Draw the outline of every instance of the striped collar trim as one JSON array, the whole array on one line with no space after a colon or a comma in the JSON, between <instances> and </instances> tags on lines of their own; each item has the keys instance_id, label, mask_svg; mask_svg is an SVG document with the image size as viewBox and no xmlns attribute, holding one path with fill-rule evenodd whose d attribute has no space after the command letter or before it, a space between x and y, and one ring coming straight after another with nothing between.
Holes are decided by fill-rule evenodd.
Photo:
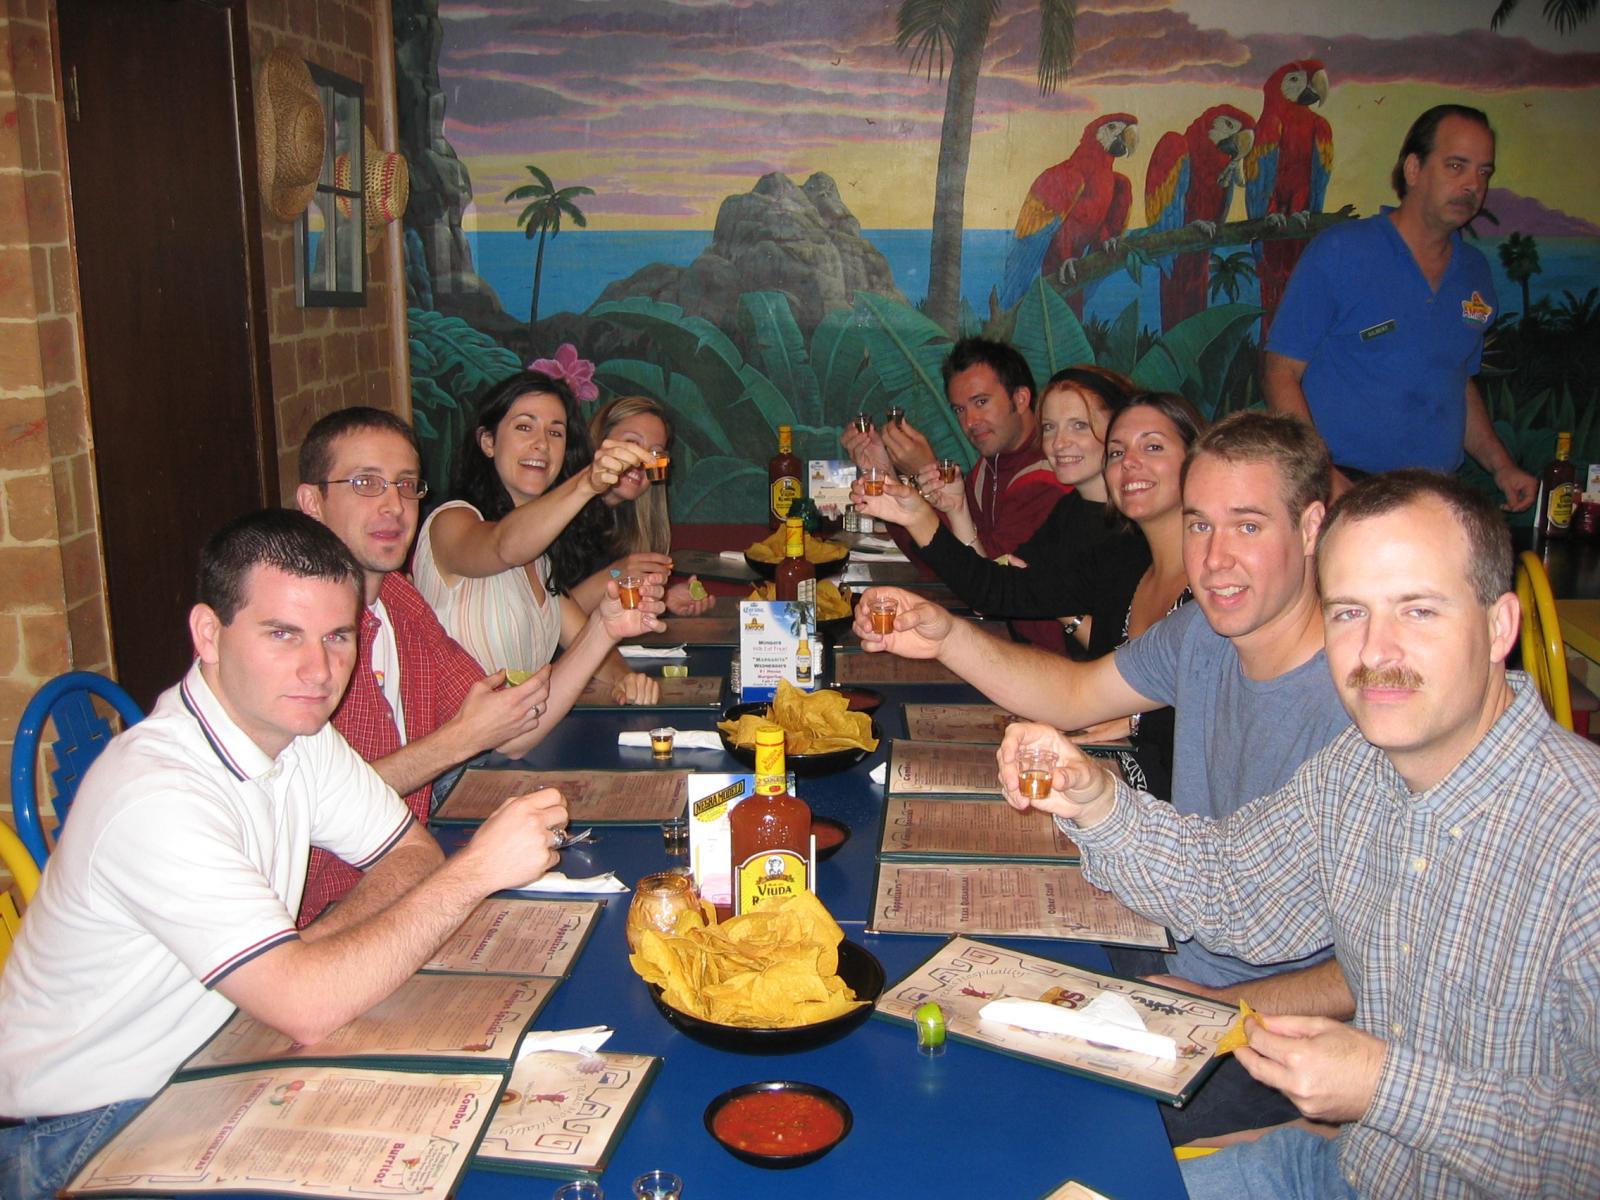
<instances>
[{"instance_id":1,"label":"striped collar trim","mask_svg":"<svg viewBox=\"0 0 1600 1200\"><path fill-rule=\"evenodd\" d=\"M197 660L180 684L180 697L185 707L194 718L210 748L226 769L238 780L246 781L263 774L272 767L273 761L241 731L227 715L204 678Z\"/></svg>"}]
</instances>

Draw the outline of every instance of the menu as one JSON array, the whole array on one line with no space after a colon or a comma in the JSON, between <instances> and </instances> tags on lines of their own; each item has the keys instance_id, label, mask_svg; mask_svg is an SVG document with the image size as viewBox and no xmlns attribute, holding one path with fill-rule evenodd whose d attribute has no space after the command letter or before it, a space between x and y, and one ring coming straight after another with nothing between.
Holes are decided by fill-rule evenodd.
<instances>
[{"instance_id":1,"label":"menu","mask_svg":"<svg viewBox=\"0 0 1600 1200\"><path fill-rule=\"evenodd\" d=\"M880 859L867 930L878 933L959 934L1048 938L1168 950L1173 946L1165 928L1125 907L1116 897L1089 884L1078 865L1010 862L915 862Z\"/></svg>"},{"instance_id":2,"label":"menu","mask_svg":"<svg viewBox=\"0 0 1600 1200\"><path fill-rule=\"evenodd\" d=\"M1239 1015L1233 1007L1147 982L1097 973L964 937L954 937L905 978L885 990L876 1006L876 1016L912 1024L917 1006L935 1001L943 1011L949 1036L1144 1093L1175 1106L1184 1104L1217 1063L1215 1045ZM978 1018L978 1011L992 1000L1005 997L1040 1001L1078 1010L1103 993L1120 994L1135 1007L1148 1031L1174 1038L1179 1049L1175 1061L1108 1046L1067 1034L1034 1032Z\"/></svg>"},{"instance_id":3,"label":"menu","mask_svg":"<svg viewBox=\"0 0 1600 1200\"><path fill-rule=\"evenodd\" d=\"M908 737L918 741L963 742L998 745L1002 739L1007 726L1018 718L997 706L985 704L907 704L903 706Z\"/></svg>"},{"instance_id":4,"label":"menu","mask_svg":"<svg viewBox=\"0 0 1600 1200\"><path fill-rule=\"evenodd\" d=\"M842 651L835 656L834 681L841 684L886 684L909 683L960 684L962 680L936 660L903 658L888 652L876 653Z\"/></svg>"},{"instance_id":5,"label":"menu","mask_svg":"<svg viewBox=\"0 0 1600 1200\"><path fill-rule=\"evenodd\" d=\"M658 679L660 697L654 708L679 708L720 707L724 680L715 676L691 676L687 677L665 677ZM596 708L611 709L625 706L615 696L614 685L605 680L591 679L575 702L574 709Z\"/></svg>"},{"instance_id":6,"label":"menu","mask_svg":"<svg viewBox=\"0 0 1600 1200\"><path fill-rule=\"evenodd\" d=\"M1000 796L1000 787L996 752L991 746L896 740L891 745L887 792L888 796L927 795L979 795Z\"/></svg>"},{"instance_id":7,"label":"menu","mask_svg":"<svg viewBox=\"0 0 1600 1200\"><path fill-rule=\"evenodd\" d=\"M694 645L735 645L738 641L738 625L736 613L729 611L693 617L664 616L665 629L661 631L649 631L626 640L625 645L659 646Z\"/></svg>"},{"instance_id":8,"label":"menu","mask_svg":"<svg viewBox=\"0 0 1600 1200\"><path fill-rule=\"evenodd\" d=\"M561 977L569 973L576 958L596 924L603 902L592 900L564 900L491 897L483 900L422 967L422 971L498 974L528 974Z\"/></svg>"},{"instance_id":9,"label":"menu","mask_svg":"<svg viewBox=\"0 0 1600 1200\"><path fill-rule=\"evenodd\" d=\"M681 814L685 803L685 770L631 771L536 771L475 768L467 770L433 818L437 823L475 824L487 819L508 798L547 787L555 787L565 795L571 824L654 824Z\"/></svg>"},{"instance_id":10,"label":"menu","mask_svg":"<svg viewBox=\"0 0 1600 1200\"><path fill-rule=\"evenodd\" d=\"M879 855L885 858L929 858L933 857L1033 859L1076 863L1079 849L1049 815L1036 809L1021 813L998 799L887 797Z\"/></svg>"},{"instance_id":11,"label":"menu","mask_svg":"<svg viewBox=\"0 0 1600 1200\"><path fill-rule=\"evenodd\" d=\"M600 1175L658 1070L660 1058L603 1051L588 1055L547 1049L524 1054L515 1065L472 1162L475 1167L519 1173L567 1177Z\"/></svg>"}]
</instances>

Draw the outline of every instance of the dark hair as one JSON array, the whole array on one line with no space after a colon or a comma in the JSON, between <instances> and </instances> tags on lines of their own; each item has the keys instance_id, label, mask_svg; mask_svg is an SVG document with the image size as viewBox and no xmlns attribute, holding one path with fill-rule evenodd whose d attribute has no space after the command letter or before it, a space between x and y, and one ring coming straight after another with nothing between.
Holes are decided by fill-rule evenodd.
<instances>
[{"instance_id":1,"label":"dark hair","mask_svg":"<svg viewBox=\"0 0 1600 1200\"><path fill-rule=\"evenodd\" d=\"M1405 159L1414 154L1422 162L1433 152L1439 127L1446 118L1454 116L1479 124L1493 137L1494 130L1486 114L1481 109L1459 104L1441 104L1426 110L1413 123L1406 135L1391 175L1391 183L1398 197L1403 199L1409 190L1404 174Z\"/></svg>"},{"instance_id":2,"label":"dark hair","mask_svg":"<svg viewBox=\"0 0 1600 1200\"><path fill-rule=\"evenodd\" d=\"M1115 420L1130 409L1137 407L1149 407L1160 413L1173 424L1186 448L1192 448L1206 426L1205 420L1185 397L1177 393L1146 391L1132 394L1107 427L1107 441Z\"/></svg>"},{"instance_id":3,"label":"dark hair","mask_svg":"<svg viewBox=\"0 0 1600 1200\"><path fill-rule=\"evenodd\" d=\"M1185 462L1183 477L1185 481L1191 464L1202 455L1208 454L1230 463L1268 463L1277 469L1283 482L1284 500L1291 516L1298 522L1310 504L1327 501L1331 491L1332 465L1326 444L1310 423L1285 414L1253 410L1236 413L1212 426L1191 448L1189 459Z\"/></svg>"},{"instance_id":4,"label":"dark hair","mask_svg":"<svg viewBox=\"0 0 1600 1200\"><path fill-rule=\"evenodd\" d=\"M525 395L552 395L562 402L566 424L566 447L561 466L554 483L558 484L589 467L593 454L586 426L573 393L565 382L538 371L521 371L495 385L481 398L473 427L468 430L458 450L453 498L469 501L486 521L498 521L510 513L515 506L491 459L484 454L478 441L482 432L494 435L515 402ZM553 588L564 593L586 576L583 570L587 555L580 548L590 544L604 526L606 514L598 497L585 506L566 528L572 537L556 537L548 550Z\"/></svg>"},{"instance_id":5,"label":"dark hair","mask_svg":"<svg viewBox=\"0 0 1600 1200\"><path fill-rule=\"evenodd\" d=\"M202 548L196 578L197 601L211 608L225 626L229 624L246 601L245 584L255 566L266 566L296 577L337 583L349 580L358 599L361 593L363 573L343 541L321 522L295 510L278 508L261 510L238 517L217 531Z\"/></svg>"},{"instance_id":6,"label":"dark hair","mask_svg":"<svg viewBox=\"0 0 1600 1200\"><path fill-rule=\"evenodd\" d=\"M334 444L345 435L361 431L376 430L391 432L403 437L421 459L421 449L411 424L390 413L368 406L355 406L327 414L316 422L307 433L299 451L298 460L299 481L323 487L332 466Z\"/></svg>"},{"instance_id":7,"label":"dark hair","mask_svg":"<svg viewBox=\"0 0 1600 1200\"><path fill-rule=\"evenodd\" d=\"M974 366L986 365L993 369L1008 396L1025 387L1036 401L1038 395L1033 374L1025 358L1013 347L1007 344L978 337L968 337L955 342L942 366L942 376L946 391L954 376Z\"/></svg>"},{"instance_id":8,"label":"dark hair","mask_svg":"<svg viewBox=\"0 0 1600 1200\"><path fill-rule=\"evenodd\" d=\"M1371 476L1355 484L1330 509L1320 528L1316 549L1319 571L1324 548L1334 527L1381 516L1426 499L1436 499L1449 510L1468 542L1468 575L1477 600L1486 608L1511 589L1514 557L1510 531L1493 501L1451 476L1423 469L1411 468Z\"/></svg>"}]
</instances>

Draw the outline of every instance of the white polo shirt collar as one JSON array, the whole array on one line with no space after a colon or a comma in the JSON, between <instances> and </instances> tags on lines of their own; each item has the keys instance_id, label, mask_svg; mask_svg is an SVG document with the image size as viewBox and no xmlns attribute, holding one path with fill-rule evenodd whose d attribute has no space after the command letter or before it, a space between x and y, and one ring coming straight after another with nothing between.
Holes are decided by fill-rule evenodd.
<instances>
[{"instance_id":1,"label":"white polo shirt collar","mask_svg":"<svg viewBox=\"0 0 1600 1200\"><path fill-rule=\"evenodd\" d=\"M258 779L273 773L277 764L234 723L204 678L198 658L180 684L180 696L185 707L195 719L206 742L226 769L236 778L242 781Z\"/></svg>"}]
</instances>

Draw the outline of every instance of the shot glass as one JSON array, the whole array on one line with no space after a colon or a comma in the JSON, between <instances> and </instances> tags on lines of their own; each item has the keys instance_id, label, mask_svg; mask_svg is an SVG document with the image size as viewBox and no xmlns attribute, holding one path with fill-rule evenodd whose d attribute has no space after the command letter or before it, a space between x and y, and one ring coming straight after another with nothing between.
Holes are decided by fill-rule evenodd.
<instances>
[{"instance_id":1,"label":"shot glass","mask_svg":"<svg viewBox=\"0 0 1600 1200\"><path fill-rule=\"evenodd\" d=\"M670 760L673 755L675 728L671 727L658 727L650 731L651 746L653 757L660 760Z\"/></svg>"},{"instance_id":2,"label":"shot glass","mask_svg":"<svg viewBox=\"0 0 1600 1200\"><path fill-rule=\"evenodd\" d=\"M901 406L896 405L888 408L885 414L885 423L893 422L899 425L903 426L905 422L905 409Z\"/></svg>"},{"instance_id":3,"label":"shot glass","mask_svg":"<svg viewBox=\"0 0 1600 1200\"><path fill-rule=\"evenodd\" d=\"M686 855L688 851L688 816L679 816L663 821L661 825L664 847L667 854L674 857Z\"/></svg>"},{"instance_id":4,"label":"shot glass","mask_svg":"<svg viewBox=\"0 0 1600 1200\"><path fill-rule=\"evenodd\" d=\"M1051 792L1053 771L1059 759L1055 751L1038 747L1029 747L1018 755L1019 789L1022 795L1031 800L1040 800Z\"/></svg>"},{"instance_id":5,"label":"shot glass","mask_svg":"<svg viewBox=\"0 0 1600 1200\"><path fill-rule=\"evenodd\" d=\"M885 635L893 632L895 619L898 611L898 602L892 598L878 597L869 602L869 620L873 632L880 635Z\"/></svg>"},{"instance_id":6,"label":"shot glass","mask_svg":"<svg viewBox=\"0 0 1600 1200\"><path fill-rule=\"evenodd\" d=\"M679 1200L683 1186L682 1179L670 1171L660 1170L653 1170L633 1180L633 1195L636 1200Z\"/></svg>"},{"instance_id":7,"label":"shot glass","mask_svg":"<svg viewBox=\"0 0 1600 1200\"><path fill-rule=\"evenodd\" d=\"M874 428L872 416L864 412L860 412L853 418L852 423L855 430L863 434L870 433Z\"/></svg>"},{"instance_id":8,"label":"shot glass","mask_svg":"<svg viewBox=\"0 0 1600 1200\"><path fill-rule=\"evenodd\" d=\"M629 574L621 576L617 581L620 601L623 609L635 609L639 607L641 598L642 578L636 575Z\"/></svg>"},{"instance_id":9,"label":"shot glass","mask_svg":"<svg viewBox=\"0 0 1600 1200\"><path fill-rule=\"evenodd\" d=\"M664 483L667 479L671 460L669 455L665 450L657 448L654 452L655 457L653 465L646 466L645 470L646 478L653 483Z\"/></svg>"},{"instance_id":10,"label":"shot glass","mask_svg":"<svg viewBox=\"0 0 1600 1200\"><path fill-rule=\"evenodd\" d=\"M881 468L871 467L865 469L862 475L865 494L869 496L880 496L884 493L887 475Z\"/></svg>"},{"instance_id":11,"label":"shot glass","mask_svg":"<svg viewBox=\"0 0 1600 1200\"><path fill-rule=\"evenodd\" d=\"M942 482L947 484L955 482L960 476L960 466L954 459L944 458L939 461L939 469Z\"/></svg>"},{"instance_id":12,"label":"shot glass","mask_svg":"<svg viewBox=\"0 0 1600 1200\"><path fill-rule=\"evenodd\" d=\"M552 1200L604 1200L604 1191L599 1183L591 1180L575 1180L560 1185L552 1195Z\"/></svg>"}]
</instances>

